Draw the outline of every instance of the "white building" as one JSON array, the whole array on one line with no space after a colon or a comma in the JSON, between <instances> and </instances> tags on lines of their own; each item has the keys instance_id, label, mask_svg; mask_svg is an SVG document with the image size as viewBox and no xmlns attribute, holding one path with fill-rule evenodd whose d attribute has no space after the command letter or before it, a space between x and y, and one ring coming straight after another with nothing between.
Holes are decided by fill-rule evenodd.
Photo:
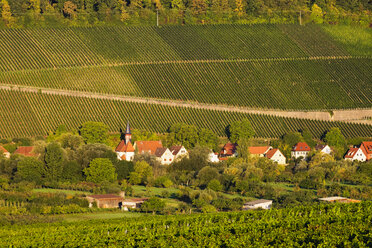
<instances>
[{"instance_id":1,"label":"white building","mask_svg":"<svg viewBox=\"0 0 372 248\"><path fill-rule=\"evenodd\" d=\"M305 159L307 158L309 153L311 150L310 146L305 142L299 142L293 147L291 153L291 157L294 157L296 159L300 157L303 157L301 158Z\"/></svg>"},{"instance_id":2,"label":"white building","mask_svg":"<svg viewBox=\"0 0 372 248\"><path fill-rule=\"evenodd\" d=\"M172 146L169 150L171 151L174 156L174 159L175 161L180 160L185 157L188 157L188 152L185 148L184 146Z\"/></svg>"},{"instance_id":3,"label":"white building","mask_svg":"<svg viewBox=\"0 0 372 248\"><path fill-rule=\"evenodd\" d=\"M272 202L274 201L270 200L260 199L258 200L257 200L245 203L243 206L243 210L257 209L259 208L266 209L270 209L272 206Z\"/></svg>"},{"instance_id":4,"label":"white building","mask_svg":"<svg viewBox=\"0 0 372 248\"><path fill-rule=\"evenodd\" d=\"M4 157L9 159L10 158L10 154L4 147L0 146L0 158L2 154Z\"/></svg>"},{"instance_id":5,"label":"white building","mask_svg":"<svg viewBox=\"0 0 372 248\"><path fill-rule=\"evenodd\" d=\"M285 165L286 163L286 157L281 153L279 149L271 149L264 155L268 158L273 161L279 163L277 164Z\"/></svg>"},{"instance_id":6,"label":"white building","mask_svg":"<svg viewBox=\"0 0 372 248\"><path fill-rule=\"evenodd\" d=\"M116 147L115 151L117 154L118 159L121 160L132 161L134 157L135 153L135 150L131 142L131 133L129 123L128 121L125 135L125 139L121 141L117 147Z\"/></svg>"},{"instance_id":7,"label":"white building","mask_svg":"<svg viewBox=\"0 0 372 248\"><path fill-rule=\"evenodd\" d=\"M208 155L208 161L213 163L217 163L220 162L220 161L218 157L218 153L215 153L211 150L209 154Z\"/></svg>"},{"instance_id":8,"label":"white building","mask_svg":"<svg viewBox=\"0 0 372 248\"><path fill-rule=\"evenodd\" d=\"M366 161L367 159L366 155L362 150L361 148L350 148L347 152L345 156L344 155L345 160L349 160L353 161L356 160L362 162Z\"/></svg>"},{"instance_id":9,"label":"white building","mask_svg":"<svg viewBox=\"0 0 372 248\"><path fill-rule=\"evenodd\" d=\"M328 145L323 145L319 144L315 146L315 148L316 150L326 154L331 154L332 150L331 149Z\"/></svg>"},{"instance_id":10,"label":"white building","mask_svg":"<svg viewBox=\"0 0 372 248\"><path fill-rule=\"evenodd\" d=\"M161 164L166 165L167 165L171 164L174 160L175 157L171 151L167 148L157 148L157 150L155 152L155 156L157 157Z\"/></svg>"}]
</instances>

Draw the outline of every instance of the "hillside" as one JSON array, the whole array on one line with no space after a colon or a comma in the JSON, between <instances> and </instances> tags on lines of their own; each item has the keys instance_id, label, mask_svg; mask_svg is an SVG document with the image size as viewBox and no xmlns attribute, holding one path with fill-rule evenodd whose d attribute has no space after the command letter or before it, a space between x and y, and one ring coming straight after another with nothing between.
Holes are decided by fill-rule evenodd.
<instances>
[{"instance_id":1,"label":"hillside","mask_svg":"<svg viewBox=\"0 0 372 248\"><path fill-rule=\"evenodd\" d=\"M20 30L0 30L0 84L13 85L24 85L40 87L94 92L150 98L167 99L258 108L303 110L369 108L372 106L372 46L369 42L372 38L372 31L368 29L340 26L335 27L311 25L304 26L290 25L208 25L204 26L128 27L75 28Z\"/></svg>"}]
</instances>

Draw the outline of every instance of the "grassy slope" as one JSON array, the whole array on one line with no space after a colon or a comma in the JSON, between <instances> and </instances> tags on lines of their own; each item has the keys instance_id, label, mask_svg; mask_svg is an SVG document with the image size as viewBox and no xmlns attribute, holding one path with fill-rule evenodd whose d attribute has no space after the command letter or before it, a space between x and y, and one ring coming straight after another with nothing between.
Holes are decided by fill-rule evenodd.
<instances>
[{"instance_id":1,"label":"grassy slope","mask_svg":"<svg viewBox=\"0 0 372 248\"><path fill-rule=\"evenodd\" d=\"M365 136L370 136L372 129L372 125L350 124L335 122L330 122L287 118L232 112L216 111L155 105L87 98L59 96L35 93L24 93L16 91L0 91L0 117L1 122L0 129L0 137L19 137L45 135L51 130L55 130L62 122L69 128L77 128L86 121L98 121L106 123L111 131L116 132L129 120L134 128L158 132L165 132L173 123L182 122L195 125L200 128L209 128L219 135L224 136L226 127L234 121L248 118L256 132L256 137L276 138L288 132L300 130L306 127L318 138L333 126L338 126L346 137Z\"/></svg>"}]
</instances>

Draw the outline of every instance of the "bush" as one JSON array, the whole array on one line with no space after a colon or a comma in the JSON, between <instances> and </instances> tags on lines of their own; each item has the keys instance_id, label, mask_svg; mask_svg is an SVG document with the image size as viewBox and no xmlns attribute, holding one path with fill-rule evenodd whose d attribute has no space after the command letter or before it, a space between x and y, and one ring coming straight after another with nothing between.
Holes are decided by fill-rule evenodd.
<instances>
[{"instance_id":1,"label":"bush","mask_svg":"<svg viewBox=\"0 0 372 248\"><path fill-rule=\"evenodd\" d=\"M204 206L203 206L201 210L202 210L203 213L212 213L217 212L216 208L213 206L209 204Z\"/></svg>"},{"instance_id":2,"label":"bush","mask_svg":"<svg viewBox=\"0 0 372 248\"><path fill-rule=\"evenodd\" d=\"M222 190L222 186L219 180L215 179L214 179L209 182L207 187L212 190L215 191L220 191Z\"/></svg>"}]
</instances>

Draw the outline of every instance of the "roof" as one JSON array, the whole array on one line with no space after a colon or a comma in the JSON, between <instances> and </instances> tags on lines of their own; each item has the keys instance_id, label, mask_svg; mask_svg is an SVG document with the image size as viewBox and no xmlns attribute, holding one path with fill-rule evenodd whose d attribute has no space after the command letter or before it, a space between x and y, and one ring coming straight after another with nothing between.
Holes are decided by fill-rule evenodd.
<instances>
[{"instance_id":1,"label":"roof","mask_svg":"<svg viewBox=\"0 0 372 248\"><path fill-rule=\"evenodd\" d=\"M139 153L149 153L153 155L155 155L157 148L162 148L163 146L161 141L137 141L135 144L136 147Z\"/></svg>"},{"instance_id":2,"label":"roof","mask_svg":"<svg viewBox=\"0 0 372 248\"><path fill-rule=\"evenodd\" d=\"M315 147L316 150L322 150L328 145L319 144L318 143Z\"/></svg>"},{"instance_id":3,"label":"roof","mask_svg":"<svg viewBox=\"0 0 372 248\"><path fill-rule=\"evenodd\" d=\"M172 146L171 148L170 146L170 151L171 151L173 155L177 155L182 148L184 146Z\"/></svg>"},{"instance_id":4,"label":"roof","mask_svg":"<svg viewBox=\"0 0 372 248\"><path fill-rule=\"evenodd\" d=\"M332 197L319 198L319 200L324 201L335 201L348 199L344 197L334 196Z\"/></svg>"},{"instance_id":5,"label":"roof","mask_svg":"<svg viewBox=\"0 0 372 248\"><path fill-rule=\"evenodd\" d=\"M244 205L251 205L251 206L264 203L272 203L272 200L260 199L258 200L252 201L244 203Z\"/></svg>"},{"instance_id":6,"label":"roof","mask_svg":"<svg viewBox=\"0 0 372 248\"><path fill-rule=\"evenodd\" d=\"M350 148L345 155L345 158L353 158L357 152L358 152L359 148Z\"/></svg>"},{"instance_id":7,"label":"roof","mask_svg":"<svg viewBox=\"0 0 372 248\"><path fill-rule=\"evenodd\" d=\"M235 154L237 148L237 144L235 143L226 143L220 153L220 155L227 156L231 156Z\"/></svg>"},{"instance_id":8,"label":"roof","mask_svg":"<svg viewBox=\"0 0 372 248\"><path fill-rule=\"evenodd\" d=\"M249 150L250 154L264 154L272 147L268 146L258 146L256 147L249 147Z\"/></svg>"},{"instance_id":9,"label":"roof","mask_svg":"<svg viewBox=\"0 0 372 248\"><path fill-rule=\"evenodd\" d=\"M155 152L155 156L160 157L163 155L168 148L160 147L158 148L157 148Z\"/></svg>"},{"instance_id":10,"label":"roof","mask_svg":"<svg viewBox=\"0 0 372 248\"><path fill-rule=\"evenodd\" d=\"M97 195L91 195L86 197L91 197L91 198L103 200L104 199L125 199L122 197L117 195L111 194L101 194Z\"/></svg>"},{"instance_id":11,"label":"roof","mask_svg":"<svg viewBox=\"0 0 372 248\"><path fill-rule=\"evenodd\" d=\"M123 203L124 202L130 202L141 203L148 200L150 198L134 198L130 199L124 199Z\"/></svg>"},{"instance_id":12,"label":"roof","mask_svg":"<svg viewBox=\"0 0 372 248\"><path fill-rule=\"evenodd\" d=\"M124 134L131 134L130 124L128 120L126 128L126 133Z\"/></svg>"},{"instance_id":13,"label":"roof","mask_svg":"<svg viewBox=\"0 0 372 248\"><path fill-rule=\"evenodd\" d=\"M266 154L266 157L270 159L272 158L277 151L279 151L279 149L273 149L269 150Z\"/></svg>"},{"instance_id":14,"label":"roof","mask_svg":"<svg viewBox=\"0 0 372 248\"><path fill-rule=\"evenodd\" d=\"M118 152L134 152L135 150L131 142L129 141L126 145L124 140L122 140L116 148L115 151Z\"/></svg>"},{"instance_id":15,"label":"roof","mask_svg":"<svg viewBox=\"0 0 372 248\"><path fill-rule=\"evenodd\" d=\"M292 151L310 151L311 149L309 145L305 142L298 142L292 149Z\"/></svg>"},{"instance_id":16,"label":"roof","mask_svg":"<svg viewBox=\"0 0 372 248\"><path fill-rule=\"evenodd\" d=\"M16 151L15 150L14 154L18 154L26 156L35 156L34 152L33 154L32 152L34 148L33 146L21 146L19 147L18 147Z\"/></svg>"},{"instance_id":17,"label":"roof","mask_svg":"<svg viewBox=\"0 0 372 248\"><path fill-rule=\"evenodd\" d=\"M0 152L7 153L9 152L2 146L0 146Z\"/></svg>"},{"instance_id":18,"label":"roof","mask_svg":"<svg viewBox=\"0 0 372 248\"><path fill-rule=\"evenodd\" d=\"M369 142L362 142L361 144L361 148L363 148L363 152L366 154L372 154L372 141L367 141Z\"/></svg>"}]
</instances>

